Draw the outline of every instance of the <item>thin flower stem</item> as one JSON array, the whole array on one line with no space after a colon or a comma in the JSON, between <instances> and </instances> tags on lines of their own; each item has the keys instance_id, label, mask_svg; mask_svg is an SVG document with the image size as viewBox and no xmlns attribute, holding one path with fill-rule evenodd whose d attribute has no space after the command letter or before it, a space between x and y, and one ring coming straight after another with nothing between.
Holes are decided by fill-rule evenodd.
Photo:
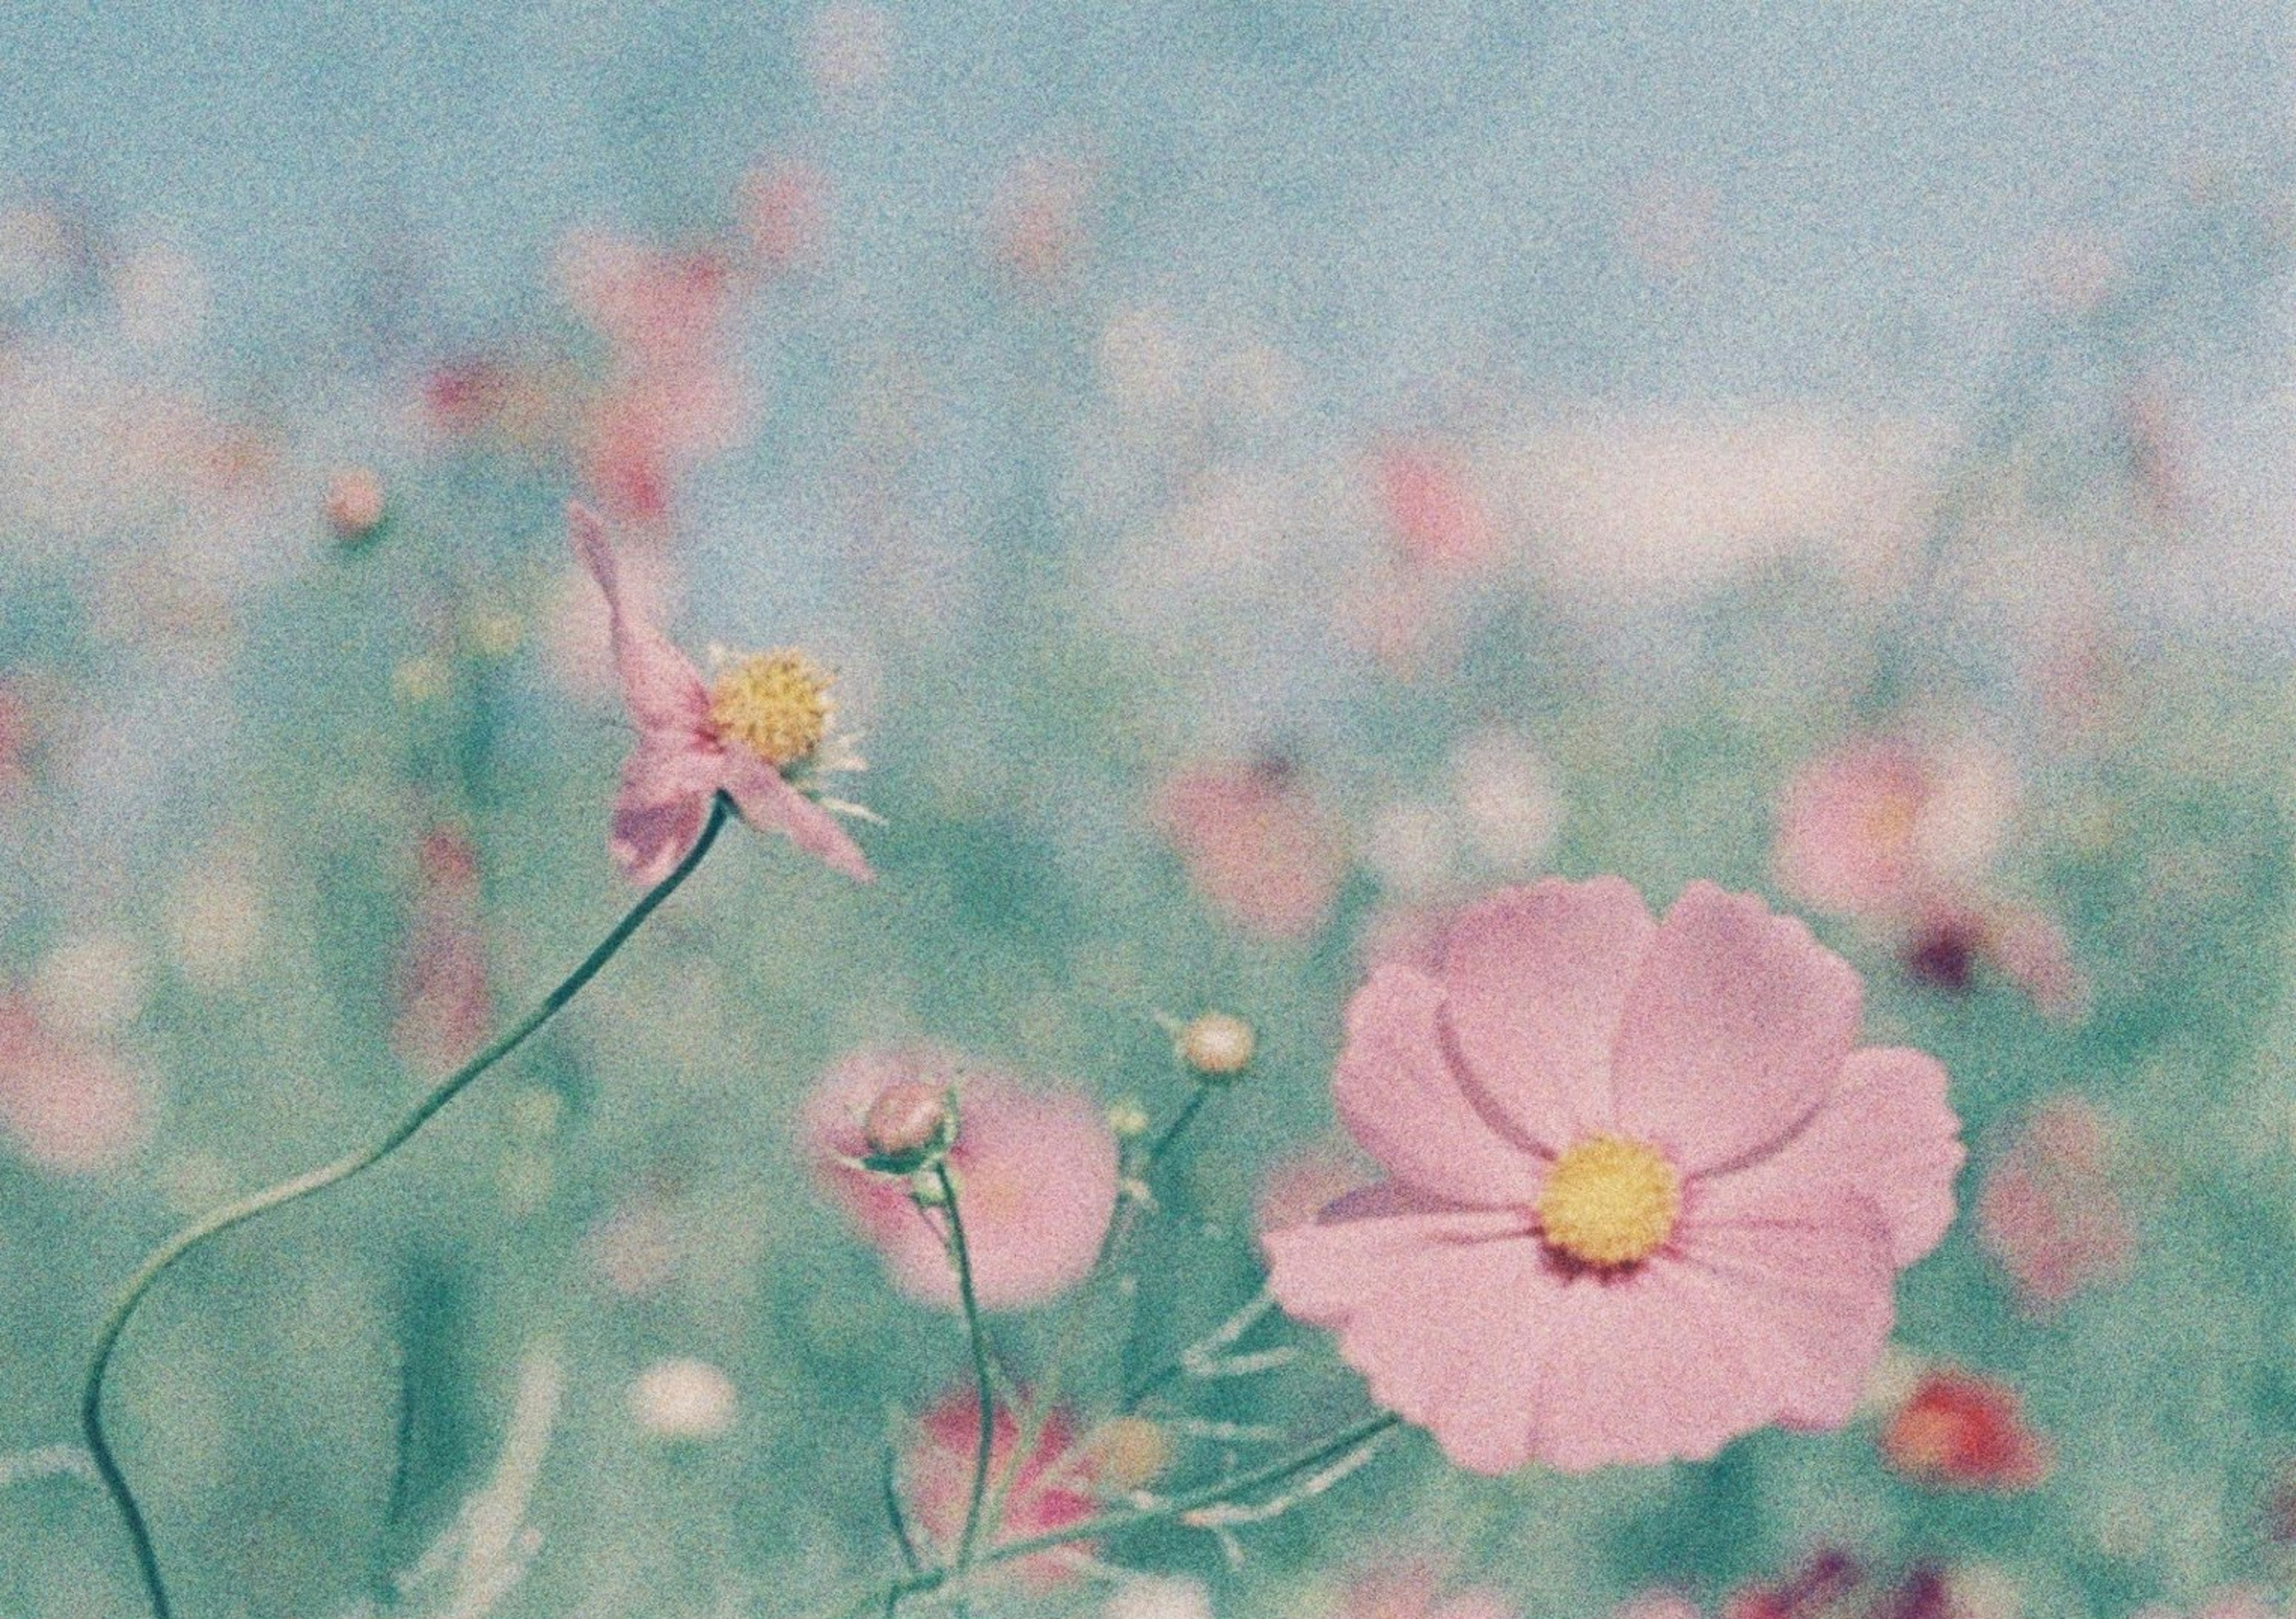
<instances>
[{"instance_id":1,"label":"thin flower stem","mask_svg":"<svg viewBox=\"0 0 2296 1619\"><path fill-rule=\"evenodd\" d=\"M104 1433L102 1405L106 1375L120 1341L144 1297L161 1277L186 1255L235 1227L352 1178L394 1153L481 1075L515 1051L581 991L652 913L698 867L729 817L731 803L720 794L692 848L668 875L644 894L587 956L526 1016L417 1101L384 1133L368 1145L326 1164L213 1209L158 1247L128 1280L99 1329L82 1387L81 1421L89 1451L129 1533L154 1619L173 1619L173 1611L147 1523Z\"/></svg>"},{"instance_id":2,"label":"thin flower stem","mask_svg":"<svg viewBox=\"0 0 2296 1619\"><path fill-rule=\"evenodd\" d=\"M1191 1125L1218 1086L1194 1083L1185 1102L1119 1180L1119 1199L1087 1277L1095 1279L1105 1273L1136 1225L1143 1199L1125 1189L1128 1181L1142 1183ZM1073 1309L1062 1325L1044 1386L1029 1402L1022 1416L1010 1461L993 1484L988 1508L992 1518L1000 1518L1004 1500L1036 1446L1060 1393L1060 1383L1076 1347L1075 1336L1083 1316Z\"/></svg>"},{"instance_id":3,"label":"thin flower stem","mask_svg":"<svg viewBox=\"0 0 2296 1619\"><path fill-rule=\"evenodd\" d=\"M977 1388L979 1424L975 1460L967 1507L952 1567L960 1574L972 1566L992 1467L994 1434L994 1378L978 1301L969 1248L960 1214L955 1182L945 1159L935 1165L970 1344Z\"/></svg>"},{"instance_id":4,"label":"thin flower stem","mask_svg":"<svg viewBox=\"0 0 2296 1619\"><path fill-rule=\"evenodd\" d=\"M885 1455L881 1481L883 1507L904 1562L911 1576L922 1573L925 1566L908 1526L899 1498L897 1476L897 1461L890 1449Z\"/></svg>"},{"instance_id":5,"label":"thin flower stem","mask_svg":"<svg viewBox=\"0 0 2296 1619\"><path fill-rule=\"evenodd\" d=\"M1148 1523L1178 1519L1209 1507L1236 1502L1237 1499L1326 1467L1382 1437L1398 1426L1401 1418L1390 1411L1364 1420L1288 1458L1245 1474L1226 1477L1178 1494L1105 1511L1062 1529L990 1546L972 1560L976 1568L1029 1557L1084 1540L1095 1539ZM894 1584L885 1595L894 1602L940 1590L956 1581L961 1571L953 1566L926 1572ZM873 1593L861 1607L863 1611L876 1605Z\"/></svg>"}]
</instances>

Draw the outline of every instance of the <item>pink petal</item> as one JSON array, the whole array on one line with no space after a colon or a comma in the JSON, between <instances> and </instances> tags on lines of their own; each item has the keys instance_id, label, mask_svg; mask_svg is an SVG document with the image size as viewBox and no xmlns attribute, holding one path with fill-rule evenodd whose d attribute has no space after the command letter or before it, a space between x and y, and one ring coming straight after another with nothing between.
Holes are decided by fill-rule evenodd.
<instances>
[{"instance_id":1,"label":"pink petal","mask_svg":"<svg viewBox=\"0 0 2296 1619\"><path fill-rule=\"evenodd\" d=\"M1444 1026L1445 991L1410 967L1389 963L1377 967L1348 1006L1346 1036L1332 1088L1339 1116L1355 1139L1393 1178L1455 1202L1493 1206L1522 1206L1537 1199L1546 1166L1528 1142L1510 1141L1501 1132L1502 1123L1451 1059Z\"/></svg>"},{"instance_id":2,"label":"pink petal","mask_svg":"<svg viewBox=\"0 0 2296 1619\"><path fill-rule=\"evenodd\" d=\"M1610 1064L1621 1012L1657 928L1633 887L1613 877L1580 883L1552 879L1506 892L1459 915L1448 932L1441 975L1460 1051L1468 1068L1517 1132L1554 1152L1612 1124Z\"/></svg>"},{"instance_id":3,"label":"pink petal","mask_svg":"<svg viewBox=\"0 0 2296 1619\"><path fill-rule=\"evenodd\" d=\"M736 747L726 751L723 783L744 818L755 830L782 831L803 852L856 881L871 881L874 875L858 846L826 810L801 795L765 761Z\"/></svg>"},{"instance_id":4,"label":"pink petal","mask_svg":"<svg viewBox=\"0 0 2296 1619\"><path fill-rule=\"evenodd\" d=\"M1685 1233L1682 1244L1633 1271L1603 1273L1558 1265L1515 1213L1453 1208L1404 1190L1265 1238L1273 1295L1293 1315L1335 1329L1342 1356L1365 1377L1375 1402L1428 1428L1456 1465L1498 1474L1536 1460L1565 1469L1710 1457L1730 1439L1784 1417L1816 1427L1843 1421L1877 1355L1891 1319L1890 1238L1877 1210L1855 1198L1820 1191L1733 1219L1709 1219Z\"/></svg>"},{"instance_id":5,"label":"pink petal","mask_svg":"<svg viewBox=\"0 0 2296 1619\"><path fill-rule=\"evenodd\" d=\"M1621 1017L1612 1072L1620 1130L1662 1148L1692 1173L1740 1161L1793 1131L1828 1096L1855 1042L1862 1009L1862 985L1852 968L1816 943L1800 921L1774 914L1759 900L1698 881L1685 889L1658 929Z\"/></svg>"},{"instance_id":6,"label":"pink petal","mask_svg":"<svg viewBox=\"0 0 2296 1619\"><path fill-rule=\"evenodd\" d=\"M1675 1241L1679 1258L1653 1267L1680 1296L1683 1323L1728 1353L1731 1345L1764 1376L1776 1404L1764 1419L1806 1428L1835 1428L1849 1420L1885 1343L1894 1315L1895 1261L1890 1222L1874 1202L1844 1187L1782 1189L1765 1203L1726 1211L1693 1200Z\"/></svg>"},{"instance_id":7,"label":"pink petal","mask_svg":"<svg viewBox=\"0 0 2296 1619\"><path fill-rule=\"evenodd\" d=\"M622 871L635 881L650 886L665 879L698 839L708 805L723 772L722 759L711 745L667 733L644 735L625 765L609 835L609 849Z\"/></svg>"},{"instance_id":8,"label":"pink petal","mask_svg":"<svg viewBox=\"0 0 2296 1619\"><path fill-rule=\"evenodd\" d=\"M1966 1155L1957 1137L1959 1121L1947 1101L1948 1078L1942 1065L1924 1053L1902 1048L1866 1048L1850 1053L1839 1088L1800 1129L1771 1151L1743 1165L1700 1180L1702 1204L1720 1213L1756 1206L1798 1187L1836 1187L1859 1193L1878 1206L1890 1225L1893 1262L1902 1269L1932 1250L1956 1217L1954 1182Z\"/></svg>"},{"instance_id":9,"label":"pink petal","mask_svg":"<svg viewBox=\"0 0 2296 1619\"><path fill-rule=\"evenodd\" d=\"M693 666L667 641L657 626L631 609L626 602L618 562L601 519L580 503L568 503L569 536L576 556L594 579L608 603L612 645L625 703L641 733L677 731L698 732L707 718L708 700L705 687Z\"/></svg>"},{"instance_id":10,"label":"pink petal","mask_svg":"<svg viewBox=\"0 0 2296 1619\"><path fill-rule=\"evenodd\" d=\"M1399 1190L1356 1215L1334 1209L1318 1222L1267 1234L1262 1240L1270 1264L1269 1290L1289 1314L1336 1330L1342 1356L1366 1378L1374 1402L1431 1430L1454 1460L1481 1472L1505 1472L1529 1460L1523 1395L1528 1374L1524 1291L1545 1261L1544 1251L1518 1211L1456 1208ZM1485 1391L1503 1383L1513 1397L1492 1402Z\"/></svg>"}]
</instances>

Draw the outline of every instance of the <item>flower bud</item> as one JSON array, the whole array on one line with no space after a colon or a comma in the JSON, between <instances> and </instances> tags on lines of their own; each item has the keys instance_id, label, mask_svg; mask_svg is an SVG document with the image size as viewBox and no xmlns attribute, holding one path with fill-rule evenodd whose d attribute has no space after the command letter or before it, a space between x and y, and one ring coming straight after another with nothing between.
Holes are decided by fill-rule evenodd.
<instances>
[{"instance_id":1,"label":"flower bud","mask_svg":"<svg viewBox=\"0 0 2296 1619\"><path fill-rule=\"evenodd\" d=\"M867 1166L890 1173L911 1174L933 1164L947 1153L955 1136L955 1116L947 1091L915 1081L899 1081L885 1086L872 1104L863 1121L863 1136L869 1153Z\"/></svg>"},{"instance_id":2,"label":"flower bud","mask_svg":"<svg viewBox=\"0 0 2296 1619\"><path fill-rule=\"evenodd\" d=\"M1204 1078L1226 1080L1238 1074L1250 1064L1256 1050L1256 1034L1251 1025L1234 1015L1214 1012L1200 1016L1180 1029L1176 1043L1178 1055L1185 1065Z\"/></svg>"},{"instance_id":3,"label":"flower bud","mask_svg":"<svg viewBox=\"0 0 2296 1619\"><path fill-rule=\"evenodd\" d=\"M1111 1107L1106 1116L1110 1130L1120 1140L1131 1140L1145 1134L1151 1124L1146 1110L1136 1101L1128 1099Z\"/></svg>"},{"instance_id":4,"label":"flower bud","mask_svg":"<svg viewBox=\"0 0 2296 1619\"><path fill-rule=\"evenodd\" d=\"M1164 1473L1174 1457L1173 1442L1162 1427L1144 1418L1128 1415L1111 1419L1096 1430L1086 1443L1095 1482L1119 1492L1144 1489Z\"/></svg>"},{"instance_id":5,"label":"flower bud","mask_svg":"<svg viewBox=\"0 0 2296 1619\"><path fill-rule=\"evenodd\" d=\"M381 524L385 512L385 495L379 477L371 470L361 466L338 472L329 483L324 506L324 519L337 539L346 546L357 546L372 536Z\"/></svg>"}]
</instances>

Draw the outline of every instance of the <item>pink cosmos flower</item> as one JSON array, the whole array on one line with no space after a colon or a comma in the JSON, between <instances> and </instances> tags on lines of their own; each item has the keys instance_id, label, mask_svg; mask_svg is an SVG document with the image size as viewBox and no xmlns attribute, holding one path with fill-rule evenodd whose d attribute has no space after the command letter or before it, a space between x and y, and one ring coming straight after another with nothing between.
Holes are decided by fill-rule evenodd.
<instances>
[{"instance_id":1,"label":"pink cosmos flower","mask_svg":"<svg viewBox=\"0 0 2296 1619\"><path fill-rule=\"evenodd\" d=\"M967 1070L959 1059L930 1048L857 1051L824 1075L805 1108L805 1131L826 1189L882 1255L895 1286L911 1296L945 1310L959 1306L958 1289L938 1215L920 1211L901 1178L852 1166L868 1150L862 1124L876 1098L890 1086L927 1083L956 1086L958 1128L947 1161L953 1170L980 1302L987 1309L1020 1309L1046 1303L1077 1285L1090 1271L1113 1213L1118 1188L1118 1145L1106 1122L1089 1099L1073 1091L1037 1092L1001 1075Z\"/></svg>"},{"instance_id":2,"label":"pink cosmos flower","mask_svg":"<svg viewBox=\"0 0 2296 1619\"><path fill-rule=\"evenodd\" d=\"M696 842L713 796L724 791L754 828L782 831L806 853L858 881L873 875L859 849L824 807L788 778L791 766L810 766L816 772L857 767L857 761L830 755L829 677L794 651L767 652L730 661L709 685L623 588L618 561L601 519L580 503L569 503L572 548L607 600L612 650L625 703L638 733L616 802L609 848L631 879L649 885L663 879Z\"/></svg>"},{"instance_id":3,"label":"pink cosmos flower","mask_svg":"<svg viewBox=\"0 0 2296 1619\"><path fill-rule=\"evenodd\" d=\"M1863 986L1850 967L1757 900L1693 883L1659 923L1628 884L1609 878L1511 888L1459 914L1434 972L1381 964L1351 1003L1333 1087L1340 1117L1389 1178L1302 1225L1264 1237L1273 1293L1292 1314L1330 1328L1380 1403L1425 1427L1459 1466L1496 1474L1537 1460L1567 1470L1710 1456L1727 1440L1767 1423L1824 1428L1847 1421L1891 1324L1895 1273L1936 1245L1954 1216L1952 1182L1964 1157L1940 1065L1920 1051L1857 1047Z\"/></svg>"},{"instance_id":4,"label":"pink cosmos flower","mask_svg":"<svg viewBox=\"0 0 2296 1619\"><path fill-rule=\"evenodd\" d=\"M1184 771L1164 783L1151 807L1158 829L1180 854L1192 882L1224 920L1250 935L1281 942L1305 939L1322 928L1334 902L1347 866L1343 847L1295 771L1282 763L1201 765Z\"/></svg>"},{"instance_id":5,"label":"pink cosmos flower","mask_svg":"<svg viewBox=\"0 0 2296 1619\"><path fill-rule=\"evenodd\" d=\"M1065 1412L1056 1410L1047 1414L1030 1451L1012 1474L997 1524L988 1525L980 1544L1032 1537L1069 1528L1091 1517L1097 1509L1092 1491L1096 1467L1088 1447L1077 1446L1075 1427ZM947 1394L920 1421L920 1443L906 1458L908 1501L914 1523L940 1546L953 1550L961 1533L971 1487L979 1430L979 1403L972 1389ZM1012 1561L1008 1566L1020 1583L1037 1592L1075 1579L1074 1555L1092 1553L1091 1541ZM992 1420L991 1482L1011 1470L1021 1435L1011 1405L999 1403Z\"/></svg>"},{"instance_id":6,"label":"pink cosmos flower","mask_svg":"<svg viewBox=\"0 0 2296 1619\"><path fill-rule=\"evenodd\" d=\"M49 1169L67 1173L90 1173L115 1166L141 1147L150 1132L149 1106L139 1084L110 1054L62 1033L40 1018L22 995L0 995L0 1127L25 1157Z\"/></svg>"},{"instance_id":7,"label":"pink cosmos flower","mask_svg":"<svg viewBox=\"0 0 2296 1619\"><path fill-rule=\"evenodd\" d=\"M2114 1169L2108 1122L2092 1105L2075 1096L2045 1102L2025 1132L1988 1173L1975 1206L1980 1243L2007 1273L2027 1313L2045 1315L2088 1288L2119 1280L2128 1270L2136 1244L2135 1222L2120 1192L2122 1177Z\"/></svg>"},{"instance_id":8,"label":"pink cosmos flower","mask_svg":"<svg viewBox=\"0 0 2296 1619\"><path fill-rule=\"evenodd\" d=\"M1790 785L1781 807L1774 861L1779 881L1789 895L1811 908L1841 914L1895 917L1961 885L1990 860L2007 822L2012 795L2004 770L1990 756L1973 748L1927 747L1902 738L1871 738L1849 743L1816 759Z\"/></svg>"}]
</instances>

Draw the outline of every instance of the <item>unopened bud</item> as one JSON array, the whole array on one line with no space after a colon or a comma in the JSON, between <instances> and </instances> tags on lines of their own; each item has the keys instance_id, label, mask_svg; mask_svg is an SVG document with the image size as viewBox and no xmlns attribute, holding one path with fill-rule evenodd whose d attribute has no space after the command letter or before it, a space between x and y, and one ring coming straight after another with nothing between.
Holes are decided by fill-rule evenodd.
<instances>
[{"instance_id":1,"label":"unopened bud","mask_svg":"<svg viewBox=\"0 0 2296 1619\"><path fill-rule=\"evenodd\" d=\"M1108 1110L1107 1120L1111 1132L1120 1140L1133 1139L1146 1133L1150 1122L1146 1110L1136 1101L1128 1100L1116 1104Z\"/></svg>"},{"instance_id":2,"label":"unopened bud","mask_svg":"<svg viewBox=\"0 0 2296 1619\"><path fill-rule=\"evenodd\" d=\"M872 1104L863 1121L863 1136L869 1153L867 1166L893 1173L913 1173L931 1165L946 1154L955 1138L955 1116L947 1091L918 1082L904 1081L887 1085Z\"/></svg>"},{"instance_id":3,"label":"unopened bud","mask_svg":"<svg viewBox=\"0 0 2296 1619\"><path fill-rule=\"evenodd\" d=\"M380 478L372 470L362 467L338 472L330 482L324 505L324 519L338 540L346 545L357 545L372 536L381 526L385 513L385 495Z\"/></svg>"},{"instance_id":4,"label":"unopened bud","mask_svg":"<svg viewBox=\"0 0 2296 1619\"><path fill-rule=\"evenodd\" d=\"M1206 1013L1188 1023L1180 1031L1176 1044L1181 1061L1201 1076L1224 1079L1234 1076L1249 1065L1256 1050L1256 1034L1251 1025L1242 1018L1226 1013Z\"/></svg>"}]
</instances>

